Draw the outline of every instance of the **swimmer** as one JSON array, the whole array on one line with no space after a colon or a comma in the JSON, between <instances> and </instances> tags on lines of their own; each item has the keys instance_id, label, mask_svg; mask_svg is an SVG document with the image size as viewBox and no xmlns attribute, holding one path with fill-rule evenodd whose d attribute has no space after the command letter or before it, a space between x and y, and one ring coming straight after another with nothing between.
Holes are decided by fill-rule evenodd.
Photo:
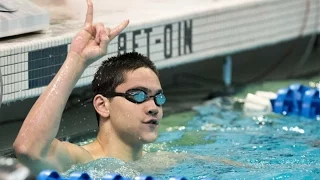
<instances>
[{"instance_id":1,"label":"swimmer","mask_svg":"<svg viewBox=\"0 0 320 180\"><path fill-rule=\"evenodd\" d=\"M93 87L95 95L93 99L93 104L99 117L99 133L95 142L89 145L83 147L67 142L62 142L55 138L57 134L63 111L67 101L76 83L79 79L81 75L88 66L100 58L106 55L108 44L130 23L127 19L113 29L106 27L101 23L93 24L93 5L91 0L87 0L87 13L83 29L79 31L72 41L67 57L64 63L57 74L35 103L25 119L13 145L15 151L19 161L30 168L33 174L37 174L44 169L52 169L61 172L68 170L73 164L85 163L101 157L115 157L127 161L138 159L142 156L142 145L155 140L157 136L158 123L162 116L162 110L163 96L157 73L151 61L147 58L141 55L135 53L127 54L117 57L112 58L108 61L104 62L97 72L93 81Z\"/></svg>"}]
</instances>

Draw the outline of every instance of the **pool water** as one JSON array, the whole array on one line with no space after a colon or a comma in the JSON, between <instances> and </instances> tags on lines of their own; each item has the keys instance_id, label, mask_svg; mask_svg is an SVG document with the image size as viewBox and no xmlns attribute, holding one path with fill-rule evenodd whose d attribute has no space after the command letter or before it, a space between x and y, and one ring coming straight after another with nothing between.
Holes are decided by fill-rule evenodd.
<instances>
[{"instance_id":1,"label":"pool water","mask_svg":"<svg viewBox=\"0 0 320 180\"><path fill-rule=\"evenodd\" d=\"M146 173L158 179L168 179L172 177L182 176L188 179L203 179L207 178L222 179L320 179L320 121L294 116L284 116L275 114L252 116L245 116L240 106L231 98L218 98L195 107L189 111L168 116L162 120L160 127L160 133L157 142L146 146L145 150L151 154L155 153L153 157L136 163L126 163L112 158L97 160L86 165L76 166L64 174L67 175L74 171L86 171L93 177L98 177L104 174L113 172L120 173L125 176L132 177ZM178 161L173 162L168 162L166 167L157 169L159 165L171 160L171 156L166 154L156 153L159 151L170 152L173 154L183 154ZM147 171L144 171L144 167L150 166L155 166ZM84 142L78 144L91 142L93 139L88 139ZM273 88L279 85L273 82Z\"/></svg>"},{"instance_id":2,"label":"pool water","mask_svg":"<svg viewBox=\"0 0 320 180\"><path fill-rule=\"evenodd\" d=\"M215 142L190 146L178 146L178 150L201 155L206 156L227 158L237 162L245 163L245 167L239 167L221 163L208 163L193 161L187 162L172 169L167 175L182 174L190 179L208 178L212 177L220 179L320 179L320 125L319 121L304 119L297 117L288 117L273 115L267 116L245 117L241 111L226 109L222 109L213 104L197 107L198 114L188 124L185 131L195 131L206 132L207 136L203 136L203 141L214 138ZM161 134L163 140L163 136L170 136L169 132Z\"/></svg>"}]
</instances>

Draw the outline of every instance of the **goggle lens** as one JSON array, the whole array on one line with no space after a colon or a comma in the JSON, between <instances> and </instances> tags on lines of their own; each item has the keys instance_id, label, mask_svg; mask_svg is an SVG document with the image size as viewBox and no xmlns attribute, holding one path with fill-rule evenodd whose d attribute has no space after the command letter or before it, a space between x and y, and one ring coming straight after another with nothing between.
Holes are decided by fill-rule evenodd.
<instances>
[{"instance_id":1,"label":"goggle lens","mask_svg":"<svg viewBox=\"0 0 320 180\"><path fill-rule=\"evenodd\" d=\"M159 106L163 105L166 101L166 98L164 94L162 93L157 94L154 98L155 102L158 106Z\"/></svg>"},{"instance_id":2,"label":"goggle lens","mask_svg":"<svg viewBox=\"0 0 320 180\"><path fill-rule=\"evenodd\" d=\"M126 97L129 98L130 101L137 103L142 103L146 101L150 98L153 97L156 105L161 106L166 102L166 98L165 95L161 92L155 95L156 96L151 96L149 97L146 92L145 92L141 90L134 90L136 91L131 91L127 93L131 95Z\"/></svg>"},{"instance_id":3,"label":"goggle lens","mask_svg":"<svg viewBox=\"0 0 320 180\"><path fill-rule=\"evenodd\" d=\"M141 91L137 91L132 93L133 96L132 96L135 102L136 101L137 103L141 103L147 100L148 98L148 97L145 92Z\"/></svg>"}]
</instances>

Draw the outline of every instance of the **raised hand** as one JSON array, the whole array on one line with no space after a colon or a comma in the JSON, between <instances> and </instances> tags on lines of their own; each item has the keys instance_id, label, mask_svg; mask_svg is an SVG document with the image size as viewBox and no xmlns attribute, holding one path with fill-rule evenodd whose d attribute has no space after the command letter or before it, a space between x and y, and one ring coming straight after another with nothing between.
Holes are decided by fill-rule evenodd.
<instances>
[{"instance_id":1,"label":"raised hand","mask_svg":"<svg viewBox=\"0 0 320 180\"><path fill-rule=\"evenodd\" d=\"M111 40L119 34L122 30L126 28L129 23L129 20L125 20L113 29L106 27L101 23L96 23L98 24L93 25L93 7L92 0L87 0L87 11L85 23L83 29L79 32L77 34L73 40L71 44L70 51L78 54L83 60L85 65L89 65L106 54L107 52L107 47Z\"/></svg>"}]
</instances>

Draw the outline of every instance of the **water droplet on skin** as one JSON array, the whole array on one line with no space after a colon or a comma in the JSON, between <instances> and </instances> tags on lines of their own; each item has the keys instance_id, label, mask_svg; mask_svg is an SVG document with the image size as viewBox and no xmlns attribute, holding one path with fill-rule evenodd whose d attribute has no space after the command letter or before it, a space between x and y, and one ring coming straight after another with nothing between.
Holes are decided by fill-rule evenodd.
<instances>
[{"instance_id":1,"label":"water droplet on skin","mask_svg":"<svg viewBox=\"0 0 320 180\"><path fill-rule=\"evenodd\" d=\"M76 40L82 40L83 38L81 36L77 36Z\"/></svg>"}]
</instances>

